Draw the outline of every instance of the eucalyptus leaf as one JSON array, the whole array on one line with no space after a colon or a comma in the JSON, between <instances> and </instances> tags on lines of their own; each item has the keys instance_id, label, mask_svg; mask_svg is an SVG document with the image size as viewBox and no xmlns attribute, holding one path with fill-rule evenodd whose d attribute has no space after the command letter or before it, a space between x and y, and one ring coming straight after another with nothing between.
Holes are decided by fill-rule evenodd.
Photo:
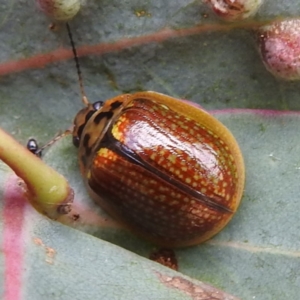
<instances>
[{"instance_id":1,"label":"eucalyptus leaf","mask_svg":"<svg viewBox=\"0 0 300 300\"><path fill-rule=\"evenodd\" d=\"M0 162L0 209L3 217L0 221L0 230L3 234L0 259L0 294L3 299L60 299L172 299L200 299L187 288L177 289L169 285L161 278L180 278L184 287L199 287L203 281L242 299L298 299L300 292L299 260L300 238L299 204L300 146L299 82L287 82L276 79L264 68L256 47L253 31L242 23L229 30L230 25L219 21L202 1L172 0L128 1L90 1L83 5L79 14L70 24L79 53L85 91L90 101L105 100L122 93L144 90L152 90L197 103L209 111L229 128L238 140L245 158L246 170L246 186L242 203L234 218L224 230L211 240L199 246L175 250L179 263L179 274L145 259L156 248L118 227L98 208L86 193L78 168L77 151L72 145L70 137L63 138L44 153L43 160L67 178L75 191L77 201L92 217L90 223L80 222L74 229L50 220L34 211L11 186L17 182L9 168ZM0 3L0 126L24 144L32 136L41 144L48 142L59 132L69 128L76 113L82 108L76 70L71 53L66 60L57 50L70 48L64 24L58 24L54 32L47 29L50 22L37 8L32 1L6 1ZM300 16L300 2L295 0L266 0L256 17L251 21L253 25L280 17ZM97 45L97 51L86 55L83 51ZM53 60L44 64L42 59L46 56ZM172 32L167 38L161 38L164 32ZM9 282L10 274L19 274L13 280ZM140 37L144 37L143 42L133 43ZM204 31L198 30L200 25L206 26ZM19 288L12 289L12 282ZM174 34L182 29L182 35Z\"/></svg>"}]
</instances>

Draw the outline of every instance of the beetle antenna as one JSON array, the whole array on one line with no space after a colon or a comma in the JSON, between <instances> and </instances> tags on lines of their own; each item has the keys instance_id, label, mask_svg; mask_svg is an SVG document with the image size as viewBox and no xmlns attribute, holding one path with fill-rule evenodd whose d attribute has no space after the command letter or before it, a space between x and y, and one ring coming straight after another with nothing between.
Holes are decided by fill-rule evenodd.
<instances>
[{"instance_id":1,"label":"beetle antenna","mask_svg":"<svg viewBox=\"0 0 300 300\"><path fill-rule=\"evenodd\" d=\"M38 156L40 156L43 150L54 144L56 142L62 138L70 134L72 134L72 129L68 129L61 133L60 131L53 139L52 139L47 143L41 147L36 150L34 154Z\"/></svg>"},{"instance_id":2,"label":"beetle antenna","mask_svg":"<svg viewBox=\"0 0 300 300\"><path fill-rule=\"evenodd\" d=\"M81 98L82 96L82 101L86 107L89 105L89 102L86 96L83 84L82 74L81 71L78 57L74 41L72 35L69 23L67 22L66 21L66 25L69 38L71 46L73 53L77 71L79 84L80 88Z\"/></svg>"}]
</instances>

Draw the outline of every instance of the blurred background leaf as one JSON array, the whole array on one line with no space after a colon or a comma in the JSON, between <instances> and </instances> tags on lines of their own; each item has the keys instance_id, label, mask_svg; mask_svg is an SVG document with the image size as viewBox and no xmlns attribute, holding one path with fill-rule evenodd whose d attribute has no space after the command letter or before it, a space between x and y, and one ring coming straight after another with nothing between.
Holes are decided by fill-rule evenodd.
<instances>
[{"instance_id":1,"label":"blurred background leaf","mask_svg":"<svg viewBox=\"0 0 300 300\"><path fill-rule=\"evenodd\" d=\"M196 102L219 118L235 134L244 154L247 173L246 191L240 209L230 224L216 237L204 244L186 249L176 250L180 272L191 277L211 284L243 299L299 299L299 275L300 223L298 215L300 167L299 151L300 147L299 136L300 116L298 112L300 105L298 98L300 83L279 81L266 71L256 50L253 32L242 29L225 30L228 25L219 22L201 1L95 1L89 0L82 8L80 13L71 23L75 41L80 52L86 46L109 44L105 54L84 55L80 60L86 91L90 101L104 100L122 93L143 90L153 90ZM189 299L193 296L162 285L154 270L173 276L176 274L142 258L147 257L154 247L122 230L111 226L99 226L97 222L82 225L80 229L93 235L88 235L40 216L27 205L19 215L21 245L14 249L22 251L21 287L23 297L33 299L95 299ZM74 62L54 57L53 62L41 68L41 63L19 72L8 71L0 79L0 118L2 127L24 144L32 135L42 144L51 139L56 133L69 127L76 113L82 107ZM0 5L0 72L4 73L8 62L50 54L61 48L70 48L65 28L59 24L55 32L48 30L49 20L39 12L33 2L5 0ZM67 177L76 193L76 201L87 207L87 211L103 214L87 196L77 167L77 151L72 147L70 138L65 138L49 149L44 157L45 161ZM265 1L254 22L281 17L299 16L300 4L297 0ZM199 24L212 24L215 30L150 42L149 35L156 37L165 28L180 29L195 29ZM2 200L7 196L12 173L0 162L0 193ZM139 45L113 51L113 45L126 39L146 36L145 42ZM0 254L0 278L5 296L7 257ZM0 202L3 215L0 228L6 238L7 201ZM113 243L131 251L129 252L102 240Z\"/></svg>"}]
</instances>

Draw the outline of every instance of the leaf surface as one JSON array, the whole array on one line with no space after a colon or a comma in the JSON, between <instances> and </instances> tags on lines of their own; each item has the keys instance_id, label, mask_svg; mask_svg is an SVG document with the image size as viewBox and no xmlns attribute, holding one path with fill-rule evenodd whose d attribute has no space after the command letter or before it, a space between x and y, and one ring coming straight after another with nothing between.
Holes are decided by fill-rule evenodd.
<instances>
[{"instance_id":1,"label":"leaf surface","mask_svg":"<svg viewBox=\"0 0 300 300\"><path fill-rule=\"evenodd\" d=\"M229 225L217 236L204 244L191 248L176 250L181 275L145 259L154 247L119 228L96 207L86 193L77 167L77 152L68 136L46 151L43 159L65 176L75 190L77 203L85 208L91 222L77 227L78 231L47 219L36 212L24 202L19 190L15 188L16 180L9 168L0 162L0 208L2 215L0 229L3 235L1 243L0 268L1 294L6 299L84 299L197 299L189 281L198 286L200 279L242 299L297 299L300 292L299 283L300 229L299 212L300 146L299 82L279 81L266 71L256 50L253 32L249 28L260 22L280 16L288 17L300 15L300 3L295 0L266 2L251 26L242 24L229 31L229 25L218 21L200 1L127 1L88 1L71 24L75 41L78 47L85 88L90 101L105 100L122 93L143 90L154 90L182 99L189 99L209 110L231 130L239 142L245 159L247 180L243 201L238 212ZM0 14L0 86L0 125L24 144L31 135L42 144L70 126L73 118L81 107L77 76L65 28L61 26L54 32L48 31L49 20L31 3L24 1L4 1ZM165 283L177 277L182 278L183 290L172 287ZM19 287L13 292L12 283Z\"/></svg>"}]
</instances>

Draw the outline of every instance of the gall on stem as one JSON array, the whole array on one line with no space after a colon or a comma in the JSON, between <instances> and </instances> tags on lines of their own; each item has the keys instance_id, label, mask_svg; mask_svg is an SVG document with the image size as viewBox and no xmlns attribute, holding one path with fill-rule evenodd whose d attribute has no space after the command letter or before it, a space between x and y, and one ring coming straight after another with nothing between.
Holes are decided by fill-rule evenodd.
<instances>
[{"instance_id":1,"label":"gall on stem","mask_svg":"<svg viewBox=\"0 0 300 300\"><path fill-rule=\"evenodd\" d=\"M300 19L298 18L292 19L275 21L267 25L263 26L256 31L256 38L258 46L258 49L264 64L268 70L276 77L286 80L300 80Z\"/></svg>"},{"instance_id":2,"label":"gall on stem","mask_svg":"<svg viewBox=\"0 0 300 300\"><path fill-rule=\"evenodd\" d=\"M75 15L79 12L81 5L82 0L36 0L36 2L40 10L42 11L52 19L56 21L68 21L75 17Z\"/></svg>"},{"instance_id":3,"label":"gall on stem","mask_svg":"<svg viewBox=\"0 0 300 300\"><path fill-rule=\"evenodd\" d=\"M36 210L52 219L57 219L62 215L69 214L71 211L74 194L67 181L64 177L47 165L39 158L15 140L8 134L0 128L0 159L10 167L22 181L20 181L24 189L25 195L28 200Z\"/></svg>"},{"instance_id":4,"label":"gall on stem","mask_svg":"<svg viewBox=\"0 0 300 300\"><path fill-rule=\"evenodd\" d=\"M248 18L254 16L262 4L263 0L205 0L205 3L207 3L218 17L225 21L233 22L234 21L240 21Z\"/></svg>"}]
</instances>

